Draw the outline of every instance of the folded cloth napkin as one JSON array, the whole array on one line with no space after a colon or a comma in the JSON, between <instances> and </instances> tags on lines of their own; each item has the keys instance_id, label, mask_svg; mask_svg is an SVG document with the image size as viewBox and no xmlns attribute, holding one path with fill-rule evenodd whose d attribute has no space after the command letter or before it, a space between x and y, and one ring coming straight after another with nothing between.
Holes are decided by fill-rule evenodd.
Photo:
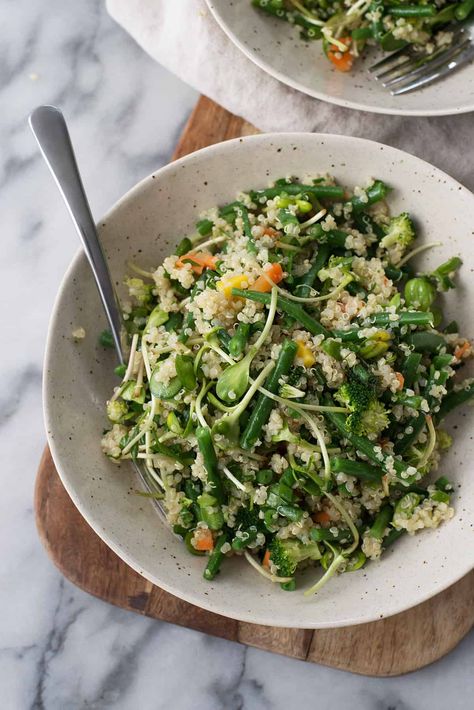
<instances>
[{"instance_id":1,"label":"folded cloth napkin","mask_svg":"<svg viewBox=\"0 0 474 710\"><path fill-rule=\"evenodd\" d=\"M204 0L107 0L108 11L154 59L183 80L233 113L242 116L262 131L306 131L338 133L369 138L401 148L435 164L474 190L474 174L472 170L472 157L466 147L472 145L474 122L472 114L427 118L387 116L343 108L314 99L284 85L253 64L227 37L214 20Z\"/></svg>"}]
</instances>

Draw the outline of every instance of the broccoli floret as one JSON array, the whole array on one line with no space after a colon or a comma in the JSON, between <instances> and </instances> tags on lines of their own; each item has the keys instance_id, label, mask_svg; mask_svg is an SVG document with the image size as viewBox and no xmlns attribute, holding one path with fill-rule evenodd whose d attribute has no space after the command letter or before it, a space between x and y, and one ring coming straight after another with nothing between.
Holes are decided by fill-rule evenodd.
<instances>
[{"instance_id":1,"label":"broccoli floret","mask_svg":"<svg viewBox=\"0 0 474 710\"><path fill-rule=\"evenodd\" d=\"M120 400L114 400L107 403L107 415L110 421L116 423L120 423L123 419L123 417L127 414L128 410L126 403Z\"/></svg>"},{"instance_id":2,"label":"broccoli floret","mask_svg":"<svg viewBox=\"0 0 474 710\"><path fill-rule=\"evenodd\" d=\"M398 259L400 258L403 253L412 243L416 237L416 235L413 223L408 213L404 212L390 220L387 232L380 242L381 247L388 250L395 247ZM395 262L397 259L393 259Z\"/></svg>"},{"instance_id":3,"label":"broccoli floret","mask_svg":"<svg viewBox=\"0 0 474 710\"><path fill-rule=\"evenodd\" d=\"M388 416L384 407L376 398L376 392L374 384L371 382L364 384L353 378L343 384L335 395L336 399L350 410L346 423L349 431L357 434L372 435L377 435L388 426L389 422Z\"/></svg>"},{"instance_id":4,"label":"broccoli floret","mask_svg":"<svg viewBox=\"0 0 474 710\"><path fill-rule=\"evenodd\" d=\"M150 302L153 296L153 288L154 288L152 284L146 284L141 278L132 277L125 280L125 283L128 288L130 296L136 299L138 303L142 304L146 304Z\"/></svg>"},{"instance_id":5,"label":"broccoli floret","mask_svg":"<svg viewBox=\"0 0 474 710\"><path fill-rule=\"evenodd\" d=\"M314 560L322 559L318 544L312 541L306 544L296 539L283 539L274 538L269 546L271 562L277 567L280 576L289 577L293 576L299 563L307 559Z\"/></svg>"},{"instance_id":6,"label":"broccoli floret","mask_svg":"<svg viewBox=\"0 0 474 710\"><path fill-rule=\"evenodd\" d=\"M360 413L359 426L359 430L357 433L363 434L370 437L379 435L389 424L389 419L386 411L382 403L376 400L370 401L370 403L366 411Z\"/></svg>"},{"instance_id":7,"label":"broccoli floret","mask_svg":"<svg viewBox=\"0 0 474 710\"><path fill-rule=\"evenodd\" d=\"M253 527L258 528L262 525L258 514L258 509L254 507L253 509L246 507L242 507L238 509L236 516L236 528L246 530Z\"/></svg>"}]
</instances>

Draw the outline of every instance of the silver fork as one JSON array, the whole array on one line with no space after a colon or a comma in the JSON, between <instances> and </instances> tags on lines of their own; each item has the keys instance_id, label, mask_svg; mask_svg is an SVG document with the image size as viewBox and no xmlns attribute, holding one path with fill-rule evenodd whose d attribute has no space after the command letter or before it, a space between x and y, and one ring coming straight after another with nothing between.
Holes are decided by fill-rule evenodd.
<instances>
[{"instance_id":1,"label":"silver fork","mask_svg":"<svg viewBox=\"0 0 474 710\"><path fill-rule=\"evenodd\" d=\"M474 44L472 40L471 29L474 24L474 19L462 24L446 26L446 31L453 31L453 37L452 42L449 46L441 48L430 54L417 52L411 44L394 52L369 68L369 73L395 96L410 92L421 88L455 71L474 58Z\"/></svg>"},{"instance_id":2,"label":"silver fork","mask_svg":"<svg viewBox=\"0 0 474 710\"><path fill-rule=\"evenodd\" d=\"M117 355L120 363L124 363L123 335L124 331L121 310L110 276L106 260L102 250L96 229L77 165L66 122L60 110L52 106L40 106L32 112L29 118L30 126L39 146L44 159L50 170L65 202L77 232L81 240L97 286L112 334ZM150 474L145 467L132 462L147 492L156 495L157 487ZM153 498L156 509L166 523L166 518L159 500Z\"/></svg>"}]
</instances>

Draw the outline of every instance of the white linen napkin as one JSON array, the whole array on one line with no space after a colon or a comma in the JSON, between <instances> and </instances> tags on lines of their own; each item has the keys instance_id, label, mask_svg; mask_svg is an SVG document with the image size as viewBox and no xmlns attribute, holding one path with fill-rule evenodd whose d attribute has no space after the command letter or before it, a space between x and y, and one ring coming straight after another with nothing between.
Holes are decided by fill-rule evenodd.
<instances>
[{"instance_id":1,"label":"white linen napkin","mask_svg":"<svg viewBox=\"0 0 474 710\"><path fill-rule=\"evenodd\" d=\"M380 115L343 108L314 99L284 85L253 64L227 37L214 20L204 0L106 0L109 14L130 33L140 46L162 65L199 91L217 102L233 113L241 116L263 131L308 131L345 134L373 139L404 149L440 167L474 190L474 176L470 151L465 148L472 145L474 125L473 113L456 116L425 118Z\"/></svg>"}]
</instances>

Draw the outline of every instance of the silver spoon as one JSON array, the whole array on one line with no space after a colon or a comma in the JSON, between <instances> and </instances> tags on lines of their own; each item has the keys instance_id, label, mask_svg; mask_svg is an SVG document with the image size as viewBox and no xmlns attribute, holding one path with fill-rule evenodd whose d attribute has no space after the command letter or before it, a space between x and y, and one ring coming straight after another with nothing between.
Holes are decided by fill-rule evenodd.
<instances>
[{"instance_id":1,"label":"silver spoon","mask_svg":"<svg viewBox=\"0 0 474 710\"><path fill-rule=\"evenodd\" d=\"M124 327L119 302L112 283L107 265L81 179L66 122L62 113L58 108L51 106L40 106L30 114L29 123L44 158L52 174L64 200L81 241L92 271L113 337L116 352L120 363L124 364ZM146 489L153 494L157 491L156 486L150 484L150 476L146 470L133 462ZM165 517L162 507L158 500L154 499L156 506L163 518Z\"/></svg>"}]
</instances>

